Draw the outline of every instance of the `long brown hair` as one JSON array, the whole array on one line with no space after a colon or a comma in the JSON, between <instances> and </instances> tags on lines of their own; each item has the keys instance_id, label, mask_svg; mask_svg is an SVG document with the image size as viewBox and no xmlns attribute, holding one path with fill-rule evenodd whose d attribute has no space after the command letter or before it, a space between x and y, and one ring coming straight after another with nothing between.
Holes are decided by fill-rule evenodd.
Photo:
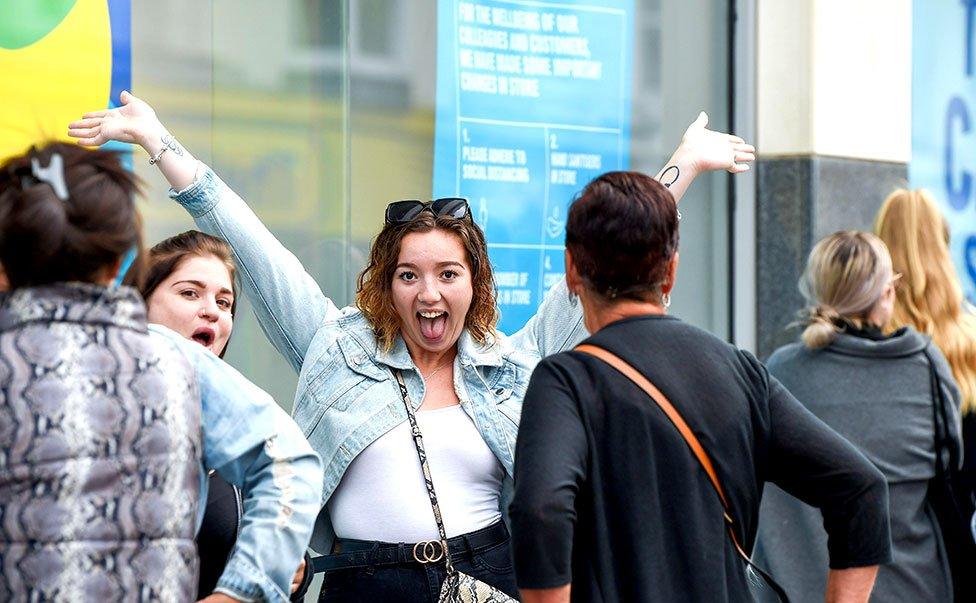
<instances>
[{"instance_id":1,"label":"long brown hair","mask_svg":"<svg viewBox=\"0 0 976 603\"><path fill-rule=\"evenodd\" d=\"M73 144L52 142L6 161L0 169L0 260L11 287L33 286L67 281L95 282L105 268L110 267L132 248L141 249L141 218L133 201L141 185L135 175L123 167L116 152L86 149ZM59 198L53 185L34 176L32 162L57 172L56 156L60 157L67 196L65 200ZM138 260L128 272L137 283L142 272Z\"/></svg>"},{"instance_id":2,"label":"long brown hair","mask_svg":"<svg viewBox=\"0 0 976 603\"><path fill-rule=\"evenodd\" d=\"M468 219L463 219L435 216L429 212L422 212L418 217L405 224L387 224L372 243L366 268L359 274L356 300L357 305L373 328L381 349L388 351L392 348L401 328L401 322L392 302L392 283L403 239L406 235L417 232L428 232L438 229L448 232L457 237L465 249L472 276L473 295L471 305L465 319L465 326L476 341L483 344L493 335L498 318L495 296L495 284L484 235L479 226Z\"/></svg>"},{"instance_id":3,"label":"long brown hair","mask_svg":"<svg viewBox=\"0 0 976 603\"><path fill-rule=\"evenodd\" d=\"M949 363L962 394L962 410L964 414L976 411L976 316L964 301L962 289L952 263L948 247L948 230L943 217L930 193L922 189L911 190L897 189L884 202L876 219L875 230L890 250L895 270L904 276L896 292L895 310L889 328L911 325L920 332L930 335Z\"/></svg>"}]
</instances>

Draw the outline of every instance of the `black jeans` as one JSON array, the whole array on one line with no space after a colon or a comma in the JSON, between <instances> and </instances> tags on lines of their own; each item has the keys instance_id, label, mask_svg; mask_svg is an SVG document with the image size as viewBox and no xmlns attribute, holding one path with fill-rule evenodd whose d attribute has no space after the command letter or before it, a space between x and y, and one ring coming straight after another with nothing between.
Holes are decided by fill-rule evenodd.
<instances>
[{"instance_id":1,"label":"black jeans","mask_svg":"<svg viewBox=\"0 0 976 603\"><path fill-rule=\"evenodd\" d=\"M413 544L399 544L338 539L335 547L341 552L327 557L325 575L318 601L322 603L348 603L361 602L408 603L437 602L441 586L446 574L444 562L421 564L413 559ZM481 530L449 539L448 543L454 568L518 598L508 532L502 522Z\"/></svg>"}]
</instances>

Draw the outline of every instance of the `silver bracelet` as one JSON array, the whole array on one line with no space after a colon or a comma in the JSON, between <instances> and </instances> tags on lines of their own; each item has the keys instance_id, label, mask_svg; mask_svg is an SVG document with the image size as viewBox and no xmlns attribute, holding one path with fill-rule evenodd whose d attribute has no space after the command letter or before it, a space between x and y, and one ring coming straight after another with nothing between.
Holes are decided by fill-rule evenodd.
<instances>
[{"instance_id":1,"label":"silver bracelet","mask_svg":"<svg viewBox=\"0 0 976 603\"><path fill-rule=\"evenodd\" d=\"M155 156L151 157L149 161L149 165L155 165L160 159L163 154L169 149L168 145L164 144L162 148Z\"/></svg>"}]
</instances>

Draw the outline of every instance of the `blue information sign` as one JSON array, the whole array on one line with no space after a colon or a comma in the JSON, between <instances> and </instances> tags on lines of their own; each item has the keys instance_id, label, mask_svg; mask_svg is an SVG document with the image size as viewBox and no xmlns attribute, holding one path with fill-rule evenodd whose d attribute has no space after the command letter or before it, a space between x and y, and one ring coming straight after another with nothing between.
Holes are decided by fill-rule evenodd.
<instances>
[{"instance_id":1,"label":"blue information sign","mask_svg":"<svg viewBox=\"0 0 976 603\"><path fill-rule=\"evenodd\" d=\"M950 250L966 295L971 302L976 302L976 0L915 0L913 8L912 159L909 169L911 185L932 191L940 204L950 228Z\"/></svg>"},{"instance_id":2,"label":"blue information sign","mask_svg":"<svg viewBox=\"0 0 976 603\"><path fill-rule=\"evenodd\" d=\"M502 332L511 333L523 326L535 311L546 290L564 275L563 245L568 202L590 179L605 171L625 169L629 166L632 30L633 0L573 1L508 0L438 1L437 100L433 189L436 196L463 196L469 198L475 218L485 231L497 282Z\"/></svg>"}]
</instances>

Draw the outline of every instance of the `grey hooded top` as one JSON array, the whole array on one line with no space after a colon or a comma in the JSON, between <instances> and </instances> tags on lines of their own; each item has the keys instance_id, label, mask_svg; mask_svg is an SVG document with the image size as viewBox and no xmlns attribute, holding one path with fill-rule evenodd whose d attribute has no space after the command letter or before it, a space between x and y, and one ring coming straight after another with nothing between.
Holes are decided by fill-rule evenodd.
<instances>
[{"instance_id":1,"label":"grey hooded top","mask_svg":"<svg viewBox=\"0 0 976 603\"><path fill-rule=\"evenodd\" d=\"M935 474L933 400L929 365L923 350L932 357L946 399L956 410L948 431L955 445L961 446L958 408L961 400L949 366L937 348L917 332L908 327L885 339L874 339L841 332L831 344L820 350L810 350L798 342L778 349L768 360L769 372L781 381L807 408L856 446L885 476L888 482L893 562L880 568L871 601L952 601L951 579L935 517L926 501L927 483ZM769 484L763 496L755 560L773 574L795 602L823 602L828 564L826 537L819 512Z\"/></svg>"}]
</instances>

